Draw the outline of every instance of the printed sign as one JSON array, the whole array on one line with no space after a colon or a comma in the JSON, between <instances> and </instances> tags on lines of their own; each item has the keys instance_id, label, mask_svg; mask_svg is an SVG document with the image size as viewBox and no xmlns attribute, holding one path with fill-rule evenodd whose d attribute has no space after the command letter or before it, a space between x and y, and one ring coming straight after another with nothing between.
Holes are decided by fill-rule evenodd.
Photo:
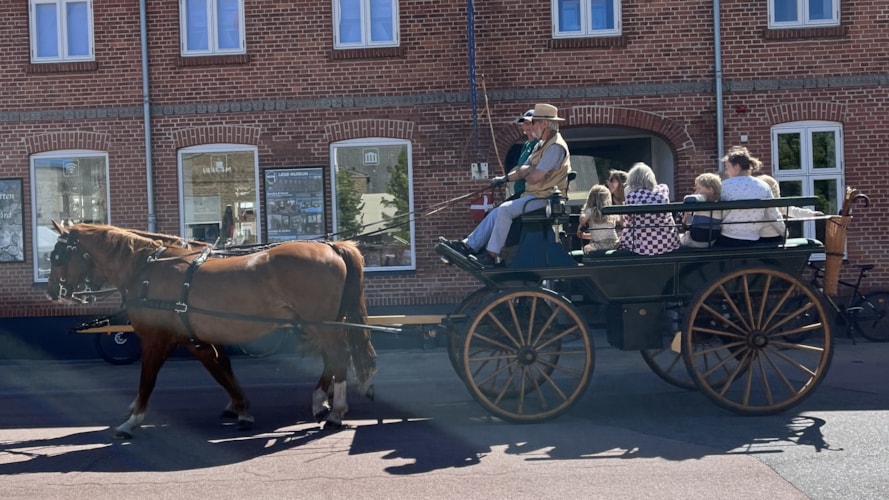
<instances>
[{"instance_id":1,"label":"printed sign","mask_svg":"<svg viewBox=\"0 0 889 500\"><path fill-rule=\"evenodd\" d=\"M306 168L265 169L264 180L267 228L266 235L269 242L309 239L324 239L325 232L324 215L324 194L323 171L321 167Z\"/></svg>"},{"instance_id":2,"label":"printed sign","mask_svg":"<svg viewBox=\"0 0 889 500\"><path fill-rule=\"evenodd\" d=\"M23 216L22 183L21 179L0 179L0 262L24 262Z\"/></svg>"}]
</instances>

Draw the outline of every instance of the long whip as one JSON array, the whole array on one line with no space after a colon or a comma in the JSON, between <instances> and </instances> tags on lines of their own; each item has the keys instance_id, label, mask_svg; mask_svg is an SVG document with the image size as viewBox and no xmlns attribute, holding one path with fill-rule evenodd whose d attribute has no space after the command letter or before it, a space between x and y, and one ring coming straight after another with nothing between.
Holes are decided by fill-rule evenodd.
<instances>
[{"instance_id":1,"label":"long whip","mask_svg":"<svg viewBox=\"0 0 889 500\"><path fill-rule=\"evenodd\" d=\"M499 153L496 139L494 132L488 96L486 89L486 87L484 75L483 74L481 82L485 105L485 110L487 117L493 145L494 149L502 174L506 176L506 171Z\"/></svg>"}]
</instances>

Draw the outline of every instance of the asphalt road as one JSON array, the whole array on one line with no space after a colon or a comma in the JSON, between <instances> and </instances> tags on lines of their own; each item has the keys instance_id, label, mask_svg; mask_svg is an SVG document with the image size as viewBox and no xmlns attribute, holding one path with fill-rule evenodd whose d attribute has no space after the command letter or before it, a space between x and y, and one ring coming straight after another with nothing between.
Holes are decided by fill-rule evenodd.
<instances>
[{"instance_id":1,"label":"asphalt road","mask_svg":"<svg viewBox=\"0 0 889 500\"><path fill-rule=\"evenodd\" d=\"M492 419L473 400L451 368L444 349L387 351L380 353L375 402L350 395L349 430L325 431L310 419L309 398L320 364L288 353L260 359L236 357L234 368L251 399L256 426L246 432L217 417L228 399L195 361L175 358L164 367L143 428L129 441L115 441L109 428L122 422L138 380L138 365L114 366L96 361L0 361L0 497L5 498L392 498L608 498L881 499L889 497L889 385L889 345L839 340L834 361L826 379L813 396L791 412L771 417L739 417L717 407L699 393L677 389L656 378L637 353L617 351L597 339L596 370L586 394L569 413L548 423L513 425Z\"/></svg>"}]
</instances>

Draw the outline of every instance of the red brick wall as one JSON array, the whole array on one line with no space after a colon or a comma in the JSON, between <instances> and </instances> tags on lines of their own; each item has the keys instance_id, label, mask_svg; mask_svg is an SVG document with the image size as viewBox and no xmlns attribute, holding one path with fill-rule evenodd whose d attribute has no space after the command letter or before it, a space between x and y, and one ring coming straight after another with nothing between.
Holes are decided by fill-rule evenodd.
<instances>
[{"instance_id":1,"label":"red brick wall","mask_svg":"<svg viewBox=\"0 0 889 500\"><path fill-rule=\"evenodd\" d=\"M553 41L548 2L475 1L479 148L475 147L469 89L465 1L400 1L400 48L334 53L330 3L246 1L247 56L186 59L179 57L178 0L147 1L152 115L154 189L158 231L179 232L177 148L223 141L256 145L260 168L328 165L330 142L365 136L400 137L412 141L415 205L417 213L484 185L469 179L468 163L482 159L498 170L494 144L502 157L520 136L511 119L538 101L555 103L567 119L563 127L634 127L659 136L672 147L676 166L675 186L689 186L698 173L714 170L722 152L717 150L712 0L623 0L623 35L606 40ZM721 22L726 147L748 135L747 146L770 166L770 126L789 120L830 120L844 123L846 185L865 187L874 202L850 230L850 260L877 262L874 283L889 284L889 262L881 251L886 247L886 122L889 3L879 0L844 1L840 29L768 31L765 1L723 0ZM146 228L147 213L138 2L121 0L94 2L96 64L36 65L29 64L27 2L2 2L0 36L0 112L44 113L40 117L3 115L0 124L0 165L3 177L22 177L29 193L29 154L54 149L96 149L109 151L112 222L122 226ZM416 221L417 272L368 276L368 295L371 305L453 303L479 285L463 272L441 264L431 247L438 235L457 237L473 229L466 202ZM41 285L32 284L30 203L26 204L26 263L0 265L2 316L70 314L75 310L48 304ZM47 119L45 112L54 110L80 114ZM487 111L481 90L483 82L489 98ZM736 105L746 105L747 113L735 113Z\"/></svg>"}]
</instances>

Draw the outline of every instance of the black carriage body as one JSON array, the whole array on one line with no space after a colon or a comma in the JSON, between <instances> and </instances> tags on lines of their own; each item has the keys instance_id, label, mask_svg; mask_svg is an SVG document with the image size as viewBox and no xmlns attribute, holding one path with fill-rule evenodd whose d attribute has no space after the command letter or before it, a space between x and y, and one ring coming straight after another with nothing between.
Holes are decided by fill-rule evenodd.
<instances>
[{"instance_id":1,"label":"black carriage body","mask_svg":"<svg viewBox=\"0 0 889 500\"><path fill-rule=\"evenodd\" d=\"M593 323L604 324L610 345L623 350L651 349L660 346L670 304L682 304L715 278L733 270L756 267L773 268L798 277L814 252L824 252L824 245L815 239L797 238L789 239L780 245L755 245L740 247L681 248L663 255L641 255L618 249L584 255L570 246L559 234L558 227L575 228L577 223L568 215L547 216L542 209L523 216L514 222L510 237L514 246L503 252L509 256L503 267L483 267L473 259L462 256L443 244L436 245L437 252L450 262L462 268L487 287L497 289L521 286L538 286L545 282L577 303L603 305L605 318L588 318ZM693 203L696 212L763 207L811 206L818 200L813 197L788 197L771 200L749 200L729 202ZM658 205L630 205L606 207L605 214L623 214L691 211L692 205L684 202Z\"/></svg>"}]
</instances>

